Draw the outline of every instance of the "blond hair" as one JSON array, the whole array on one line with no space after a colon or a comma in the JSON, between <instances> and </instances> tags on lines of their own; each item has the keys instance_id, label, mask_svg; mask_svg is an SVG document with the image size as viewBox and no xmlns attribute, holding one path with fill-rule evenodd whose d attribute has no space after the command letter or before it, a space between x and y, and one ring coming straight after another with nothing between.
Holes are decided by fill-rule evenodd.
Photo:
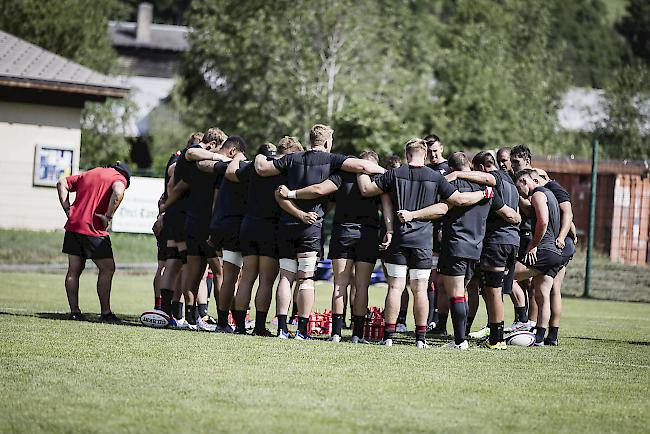
<instances>
[{"instance_id":1,"label":"blond hair","mask_svg":"<svg viewBox=\"0 0 650 434\"><path fill-rule=\"evenodd\" d=\"M187 142L187 146L192 146L190 145L201 143L202 140L204 136L205 135L201 132L194 132L190 134L190 135Z\"/></svg>"},{"instance_id":2,"label":"blond hair","mask_svg":"<svg viewBox=\"0 0 650 434\"><path fill-rule=\"evenodd\" d=\"M427 151L427 147L426 143L423 139L417 138L413 138L406 143L405 147L405 151L407 155L410 155L414 153L418 150L424 151L425 152Z\"/></svg>"},{"instance_id":3,"label":"blond hair","mask_svg":"<svg viewBox=\"0 0 650 434\"><path fill-rule=\"evenodd\" d=\"M310 130L309 136L310 144L313 146L324 146L326 142L332 139L333 133L333 129L327 125L321 124L315 124Z\"/></svg>"},{"instance_id":4,"label":"blond hair","mask_svg":"<svg viewBox=\"0 0 650 434\"><path fill-rule=\"evenodd\" d=\"M224 131L219 128L214 127L210 128L204 133L202 141L204 143L216 142L217 147L220 147L228 138Z\"/></svg>"},{"instance_id":5,"label":"blond hair","mask_svg":"<svg viewBox=\"0 0 650 434\"><path fill-rule=\"evenodd\" d=\"M305 150L297 137L289 136L285 136L278 141L277 152L279 155L283 155L296 152L301 152Z\"/></svg>"}]
</instances>

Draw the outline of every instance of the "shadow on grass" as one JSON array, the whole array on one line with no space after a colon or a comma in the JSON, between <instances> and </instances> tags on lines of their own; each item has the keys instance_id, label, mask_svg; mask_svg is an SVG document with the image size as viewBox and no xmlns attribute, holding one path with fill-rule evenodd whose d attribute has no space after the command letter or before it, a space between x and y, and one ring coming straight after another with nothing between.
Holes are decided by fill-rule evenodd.
<instances>
[{"instance_id":1,"label":"shadow on grass","mask_svg":"<svg viewBox=\"0 0 650 434\"><path fill-rule=\"evenodd\" d=\"M102 321L99 314L93 313L83 313L86 317L86 321L73 320L69 318L69 313L53 312L38 312L34 313L30 312L14 312L0 311L0 315L12 316L27 317L61 321L82 322L107 324L114 325L129 326L144 327L139 321L139 317L131 315L123 315L119 316L121 322L114 322Z\"/></svg>"},{"instance_id":2,"label":"shadow on grass","mask_svg":"<svg viewBox=\"0 0 650 434\"><path fill-rule=\"evenodd\" d=\"M633 345L646 346L650 346L650 341L631 341L611 339L592 337L570 336L566 336L565 339L573 339L582 340L595 341L611 343L627 343Z\"/></svg>"}]
</instances>

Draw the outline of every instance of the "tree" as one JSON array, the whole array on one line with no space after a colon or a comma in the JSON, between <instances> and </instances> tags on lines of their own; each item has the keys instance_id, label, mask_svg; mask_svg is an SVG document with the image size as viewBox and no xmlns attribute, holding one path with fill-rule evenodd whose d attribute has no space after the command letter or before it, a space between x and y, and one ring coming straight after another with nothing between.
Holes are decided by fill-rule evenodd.
<instances>
[{"instance_id":1,"label":"tree","mask_svg":"<svg viewBox=\"0 0 650 434\"><path fill-rule=\"evenodd\" d=\"M109 98L105 103L87 103L82 113L82 138L80 164L83 168L87 168L109 164L118 160L123 161L128 160L130 147L126 139L127 133L126 129L135 108L133 103L127 100Z\"/></svg>"},{"instance_id":2,"label":"tree","mask_svg":"<svg viewBox=\"0 0 650 434\"><path fill-rule=\"evenodd\" d=\"M31 0L0 0L0 29L90 68L105 73L110 72L116 58L107 30L107 18L120 7L116 0L61 0L53 1Z\"/></svg>"},{"instance_id":3,"label":"tree","mask_svg":"<svg viewBox=\"0 0 650 434\"><path fill-rule=\"evenodd\" d=\"M644 60L646 65L650 66L650 3L646 0L629 0L626 10L628 12L619 22L616 27L618 31L625 37L634 55Z\"/></svg>"}]
</instances>

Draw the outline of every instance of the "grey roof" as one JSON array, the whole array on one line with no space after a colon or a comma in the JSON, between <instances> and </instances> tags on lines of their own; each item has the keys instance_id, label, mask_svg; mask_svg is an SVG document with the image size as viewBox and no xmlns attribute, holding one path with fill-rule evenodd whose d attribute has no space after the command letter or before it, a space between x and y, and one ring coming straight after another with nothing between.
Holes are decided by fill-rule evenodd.
<instances>
[{"instance_id":1,"label":"grey roof","mask_svg":"<svg viewBox=\"0 0 650 434\"><path fill-rule=\"evenodd\" d=\"M151 28L150 42L136 41L136 23L132 22L120 22L110 21L108 31L114 47L124 47L143 48L183 52L189 50L189 44L187 40L187 35L189 32L189 28L185 26L180 26L157 24L150 24Z\"/></svg>"},{"instance_id":2,"label":"grey roof","mask_svg":"<svg viewBox=\"0 0 650 434\"><path fill-rule=\"evenodd\" d=\"M15 86L22 87L56 86L61 89L72 88L76 89L82 93L93 93L118 96L125 96L129 88L122 80L102 74L5 32L0 31L0 81L5 84L10 83Z\"/></svg>"}]
</instances>

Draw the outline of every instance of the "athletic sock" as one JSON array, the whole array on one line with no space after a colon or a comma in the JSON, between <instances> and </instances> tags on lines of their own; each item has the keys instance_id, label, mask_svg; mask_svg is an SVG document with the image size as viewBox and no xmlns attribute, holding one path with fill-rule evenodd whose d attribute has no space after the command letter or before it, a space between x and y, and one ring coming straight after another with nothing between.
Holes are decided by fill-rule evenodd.
<instances>
[{"instance_id":1,"label":"athletic sock","mask_svg":"<svg viewBox=\"0 0 650 434\"><path fill-rule=\"evenodd\" d=\"M365 316L354 316L354 314L352 318L353 326L353 336L356 336L360 338L363 338L363 329L365 320Z\"/></svg>"},{"instance_id":2,"label":"athletic sock","mask_svg":"<svg viewBox=\"0 0 650 434\"><path fill-rule=\"evenodd\" d=\"M488 326L490 331L489 338L489 342L492 346L503 340L503 322L498 323L489 323Z\"/></svg>"},{"instance_id":3,"label":"athletic sock","mask_svg":"<svg viewBox=\"0 0 650 434\"><path fill-rule=\"evenodd\" d=\"M208 315L208 305L207 303L205 304L198 304L198 313L201 318L202 318Z\"/></svg>"},{"instance_id":4,"label":"athletic sock","mask_svg":"<svg viewBox=\"0 0 650 434\"><path fill-rule=\"evenodd\" d=\"M454 340L457 346L465 340L465 333L467 317L467 313L465 299L464 297L452 297L450 300L450 309L454 332Z\"/></svg>"},{"instance_id":5,"label":"athletic sock","mask_svg":"<svg viewBox=\"0 0 650 434\"><path fill-rule=\"evenodd\" d=\"M434 316L435 318L436 310L435 312L436 304L436 291L432 289L430 289L427 293L429 307L427 321L427 325L430 324L435 321Z\"/></svg>"},{"instance_id":6,"label":"athletic sock","mask_svg":"<svg viewBox=\"0 0 650 434\"><path fill-rule=\"evenodd\" d=\"M218 317L217 318L217 323L220 327L224 328L228 326L228 317L229 311L227 310L222 310L218 309L217 312Z\"/></svg>"},{"instance_id":7,"label":"athletic sock","mask_svg":"<svg viewBox=\"0 0 650 434\"><path fill-rule=\"evenodd\" d=\"M536 329L536 334L535 343L542 343L544 340L545 334L546 332L546 328L538 327Z\"/></svg>"},{"instance_id":8,"label":"athletic sock","mask_svg":"<svg viewBox=\"0 0 650 434\"><path fill-rule=\"evenodd\" d=\"M285 332L288 332L287 321L287 315L277 315L278 323L278 332L281 330Z\"/></svg>"},{"instance_id":9,"label":"athletic sock","mask_svg":"<svg viewBox=\"0 0 650 434\"><path fill-rule=\"evenodd\" d=\"M192 305L187 305L185 309L185 314L186 320L189 324L194 325L196 325L196 306Z\"/></svg>"},{"instance_id":10,"label":"athletic sock","mask_svg":"<svg viewBox=\"0 0 650 434\"><path fill-rule=\"evenodd\" d=\"M183 319L184 315L183 314L184 309L183 305L180 301L176 301L172 303L172 310L174 318L178 320Z\"/></svg>"},{"instance_id":11,"label":"athletic sock","mask_svg":"<svg viewBox=\"0 0 650 434\"><path fill-rule=\"evenodd\" d=\"M298 331L303 335L307 335L308 324L309 322L309 318L298 317Z\"/></svg>"},{"instance_id":12,"label":"athletic sock","mask_svg":"<svg viewBox=\"0 0 650 434\"><path fill-rule=\"evenodd\" d=\"M472 324L475 317L473 316L469 316L468 314L467 319L467 321L466 325L465 334L467 335L470 333Z\"/></svg>"},{"instance_id":13,"label":"athletic sock","mask_svg":"<svg viewBox=\"0 0 650 434\"><path fill-rule=\"evenodd\" d=\"M293 303L292 308L291 317L292 319L297 317L298 315L298 310L297 303Z\"/></svg>"},{"instance_id":14,"label":"athletic sock","mask_svg":"<svg viewBox=\"0 0 650 434\"><path fill-rule=\"evenodd\" d=\"M266 330L266 321L268 312L266 311L262 311L256 310L255 319L255 332L262 332Z\"/></svg>"},{"instance_id":15,"label":"athletic sock","mask_svg":"<svg viewBox=\"0 0 650 434\"><path fill-rule=\"evenodd\" d=\"M161 289L160 303L160 309L169 315L173 314L172 313L172 301L174 292L169 289Z\"/></svg>"},{"instance_id":16,"label":"athletic sock","mask_svg":"<svg viewBox=\"0 0 650 434\"><path fill-rule=\"evenodd\" d=\"M416 338L416 342L417 341L425 342L426 329L426 325L416 325L415 334Z\"/></svg>"},{"instance_id":17,"label":"athletic sock","mask_svg":"<svg viewBox=\"0 0 650 434\"><path fill-rule=\"evenodd\" d=\"M157 310L162 310L162 297L160 296L156 297L155 295L154 300L154 309Z\"/></svg>"},{"instance_id":18,"label":"athletic sock","mask_svg":"<svg viewBox=\"0 0 650 434\"><path fill-rule=\"evenodd\" d=\"M448 313L439 313L438 316L439 316L439 320L436 324L436 328L438 329L445 330L447 325L448 317Z\"/></svg>"},{"instance_id":19,"label":"athletic sock","mask_svg":"<svg viewBox=\"0 0 650 434\"><path fill-rule=\"evenodd\" d=\"M408 313L407 311L400 311L398 315L397 322L397 324L406 324L406 320Z\"/></svg>"},{"instance_id":20,"label":"athletic sock","mask_svg":"<svg viewBox=\"0 0 650 434\"><path fill-rule=\"evenodd\" d=\"M559 327L555 327L551 326L550 328L549 326L547 338L550 341L557 341L558 337L558 335Z\"/></svg>"},{"instance_id":21,"label":"athletic sock","mask_svg":"<svg viewBox=\"0 0 650 434\"><path fill-rule=\"evenodd\" d=\"M246 330L245 320L246 316L246 310L234 310L232 311L236 326L236 331L240 333L244 333Z\"/></svg>"},{"instance_id":22,"label":"athletic sock","mask_svg":"<svg viewBox=\"0 0 650 434\"><path fill-rule=\"evenodd\" d=\"M333 314L332 317L332 325L331 336L336 335L341 336L342 327L343 325L344 315L342 314Z\"/></svg>"},{"instance_id":23,"label":"athletic sock","mask_svg":"<svg viewBox=\"0 0 650 434\"><path fill-rule=\"evenodd\" d=\"M385 323L384 328L384 340L388 339L392 339L392 337L396 330L396 323Z\"/></svg>"},{"instance_id":24,"label":"athletic sock","mask_svg":"<svg viewBox=\"0 0 650 434\"><path fill-rule=\"evenodd\" d=\"M526 308L527 307L524 306L520 307L515 307L515 321L520 322L527 322L528 320L527 315Z\"/></svg>"}]
</instances>

